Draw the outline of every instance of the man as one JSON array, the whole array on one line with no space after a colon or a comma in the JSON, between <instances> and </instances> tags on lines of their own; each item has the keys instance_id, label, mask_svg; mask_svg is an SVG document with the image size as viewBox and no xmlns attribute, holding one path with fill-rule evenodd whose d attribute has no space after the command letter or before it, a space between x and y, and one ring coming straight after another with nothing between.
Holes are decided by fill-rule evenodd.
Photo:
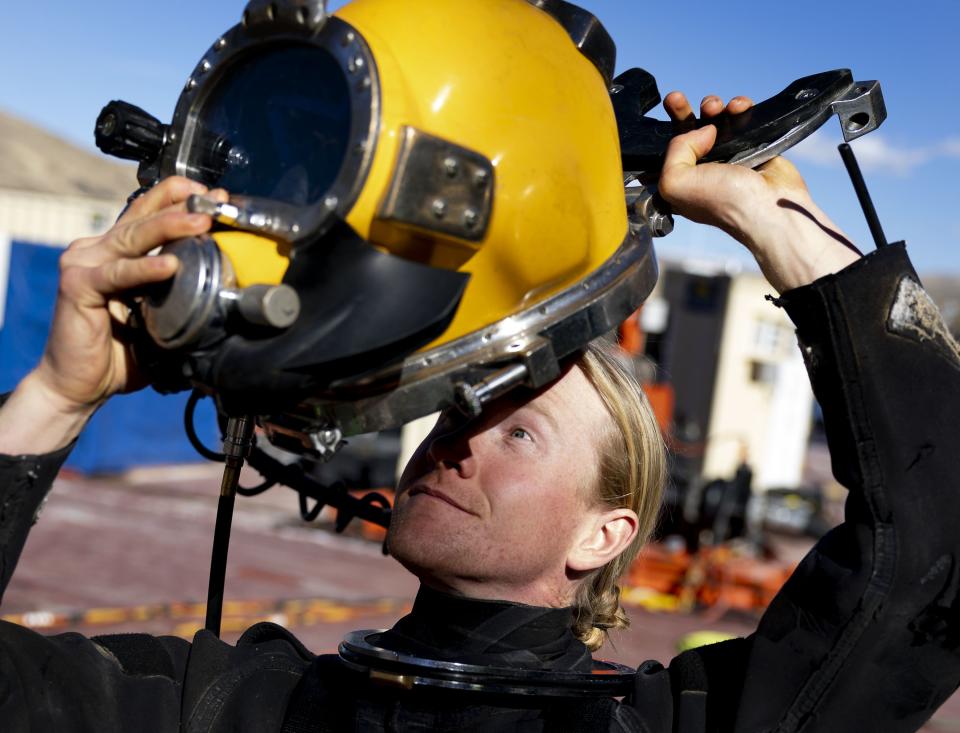
<instances>
[{"instance_id":1,"label":"man","mask_svg":"<svg viewBox=\"0 0 960 733\"><path fill-rule=\"evenodd\" d=\"M234 648L201 631L192 642L136 636L86 640L71 634L48 639L11 625L0 627L0 718L9 729L64 730L630 730L634 731L915 730L956 687L960 676L955 600L960 587L954 457L960 354L926 300L899 246L860 259L854 248L811 199L794 167L778 158L755 171L720 164L695 165L713 144L714 128L708 126L673 139L659 189L679 214L723 229L748 246L793 319L826 417L835 473L851 490L846 523L822 540L787 584L751 637L680 655L667 670L649 661L638 670L634 694L625 700L523 699L464 692L399 691L378 686L329 657L313 658L290 634L270 625L254 626ZM650 507L596 498L599 468L615 418L583 361L538 395L500 400L473 425L441 421L403 475L389 541L393 553L424 582L413 613L381 637L381 645L401 653L509 668L579 670L590 657L574 637L572 610L585 583L623 556L651 522ZM206 231L210 221L185 212L183 200L203 186L171 178L135 202L123 219L103 237L75 242L63 256L60 294L45 356L0 409L0 544L3 584L10 578L34 512L85 420L112 394L141 386L116 323L126 317L115 295L171 276L177 264L168 258L142 256L165 240ZM664 104L675 121L694 117L686 98L674 92ZM719 98L707 97L700 112L711 117L725 108ZM742 112L751 102L737 97L725 109ZM596 634L577 626L579 636L596 647Z\"/></svg>"}]
</instances>

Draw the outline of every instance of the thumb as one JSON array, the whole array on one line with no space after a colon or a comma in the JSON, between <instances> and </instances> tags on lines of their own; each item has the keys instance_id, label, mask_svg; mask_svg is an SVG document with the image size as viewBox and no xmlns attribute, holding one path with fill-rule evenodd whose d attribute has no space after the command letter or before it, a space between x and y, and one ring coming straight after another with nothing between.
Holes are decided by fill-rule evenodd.
<instances>
[{"instance_id":1,"label":"thumb","mask_svg":"<svg viewBox=\"0 0 960 733\"><path fill-rule=\"evenodd\" d=\"M680 194L687 176L697 166L697 161L709 152L716 140L717 130L714 125L708 125L673 138L669 143L661 172L659 190L666 200L670 201L673 196Z\"/></svg>"}]
</instances>

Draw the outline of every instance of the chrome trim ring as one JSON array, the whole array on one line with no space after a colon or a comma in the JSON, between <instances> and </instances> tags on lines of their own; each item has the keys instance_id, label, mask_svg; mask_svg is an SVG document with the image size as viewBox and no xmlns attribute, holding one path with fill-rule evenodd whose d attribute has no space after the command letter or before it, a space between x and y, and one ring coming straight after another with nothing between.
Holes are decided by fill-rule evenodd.
<instances>
[{"instance_id":1,"label":"chrome trim ring","mask_svg":"<svg viewBox=\"0 0 960 733\"><path fill-rule=\"evenodd\" d=\"M556 376L560 360L615 328L646 299L657 281L658 269L649 226L633 222L623 243L602 266L576 284L541 303L435 349L410 355L402 364L384 367L356 378L332 383L323 395L307 399L292 411L265 419L306 435L324 427L337 426L345 436L392 428L441 409L455 406L458 384L475 384L513 364L524 363L528 368L527 386L537 387Z\"/></svg>"},{"instance_id":2,"label":"chrome trim ring","mask_svg":"<svg viewBox=\"0 0 960 733\"><path fill-rule=\"evenodd\" d=\"M159 166L160 179L173 175L187 175L186 159L196 130L198 113L218 82L236 61L258 50L285 43L315 46L326 51L334 58L348 82L351 116L348 149L336 178L325 196L304 209L298 218L299 227L293 241L312 239L324 233L333 221L347 216L365 184L374 156L380 123L381 98L379 76L372 52L358 30L339 18L329 16L319 29L306 22L298 25L278 16L274 21L262 20L255 24L243 22L234 26L211 46L195 68L179 98Z\"/></svg>"},{"instance_id":3,"label":"chrome trim ring","mask_svg":"<svg viewBox=\"0 0 960 733\"><path fill-rule=\"evenodd\" d=\"M593 672L485 666L425 658L393 651L376 645L370 640L384 631L367 629L350 632L341 643L338 650L342 664L355 671L367 672L373 682L405 688L438 688L492 694L505 694L536 697L611 697L625 695L633 691L636 672L633 668L613 662L594 661Z\"/></svg>"}]
</instances>

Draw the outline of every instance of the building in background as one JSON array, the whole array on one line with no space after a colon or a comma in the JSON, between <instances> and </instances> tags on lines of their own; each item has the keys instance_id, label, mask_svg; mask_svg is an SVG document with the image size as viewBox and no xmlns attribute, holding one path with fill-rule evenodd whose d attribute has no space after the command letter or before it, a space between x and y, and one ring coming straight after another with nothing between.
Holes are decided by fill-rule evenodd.
<instances>
[{"instance_id":1,"label":"building in background","mask_svg":"<svg viewBox=\"0 0 960 733\"><path fill-rule=\"evenodd\" d=\"M138 187L135 166L119 164L95 153L83 150L24 121L0 111L0 231L9 238L20 241L62 245L77 238L103 232L113 223L129 194Z\"/></svg>"},{"instance_id":2,"label":"building in background","mask_svg":"<svg viewBox=\"0 0 960 733\"><path fill-rule=\"evenodd\" d=\"M753 470L753 487L758 490L799 485L811 426L813 398L789 318L764 298L772 290L760 273L710 262L664 262L657 288L639 314L645 338L644 352L657 364L656 380L672 387L672 425L678 448L690 459L697 473L706 480L732 477L741 463L747 462Z\"/></svg>"}]
</instances>

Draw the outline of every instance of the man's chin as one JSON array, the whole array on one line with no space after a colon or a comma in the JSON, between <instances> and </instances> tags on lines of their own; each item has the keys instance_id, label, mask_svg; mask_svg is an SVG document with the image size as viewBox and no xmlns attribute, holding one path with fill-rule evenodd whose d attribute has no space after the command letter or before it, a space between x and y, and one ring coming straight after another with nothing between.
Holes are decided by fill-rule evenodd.
<instances>
[{"instance_id":1,"label":"man's chin","mask_svg":"<svg viewBox=\"0 0 960 733\"><path fill-rule=\"evenodd\" d=\"M466 546L464 533L456 528L432 518L421 516L413 512L401 512L398 516L394 516L387 533L386 543L389 554L401 563L405 568L422 579L459 571L465 559L473 555Z\"/></svg>"}]
</instances>

